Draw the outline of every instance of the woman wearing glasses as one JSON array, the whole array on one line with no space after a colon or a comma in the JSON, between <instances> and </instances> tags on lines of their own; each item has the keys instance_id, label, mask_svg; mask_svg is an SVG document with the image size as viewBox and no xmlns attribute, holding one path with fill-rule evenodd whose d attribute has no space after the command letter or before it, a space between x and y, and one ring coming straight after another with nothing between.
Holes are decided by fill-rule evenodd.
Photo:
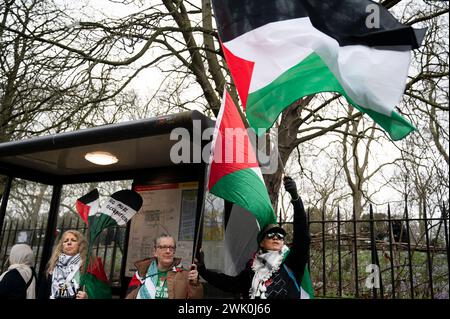
<instances>
[{"instance_id":1,"label":"woman wearing glasses","mask_svg":"<svg viewBox=\"0 0 450 319\"><path fill-rule=\"evenodd\" d=\"M154 240L154 257L141 260L135 263L137 270L128 287L126 299L193 299L202 298L203 294L203 288L199 280L196 265L192 265L190 271L179 266L181 259L175 257L176 244L173 237L166 234L162 234Z\"/></svg>"},{"instance_id":2,"label":"woman wearing glasses","mask_svg":"<svg viewBox=\"0 0 450 319\"><path fill-rule=\"evenodd\" d=\"M286 191L290 193L294 209L293 242L290 248L286 246L285 241L286 231L277 224L270 224L266 226L258 233L257 240L259 248L252 259L248 262L245 269L236 276L232 276L207 270L205 266L203 252L198 253L197 264L199 273L207 282L224 291L234 293L240 293L243 298L276 299L301 299L301 291L300 286L309 253L310 240L303 203L297 192L296 183L289 177L284 177L284 184Z\"/></svg>"}]
</instances>

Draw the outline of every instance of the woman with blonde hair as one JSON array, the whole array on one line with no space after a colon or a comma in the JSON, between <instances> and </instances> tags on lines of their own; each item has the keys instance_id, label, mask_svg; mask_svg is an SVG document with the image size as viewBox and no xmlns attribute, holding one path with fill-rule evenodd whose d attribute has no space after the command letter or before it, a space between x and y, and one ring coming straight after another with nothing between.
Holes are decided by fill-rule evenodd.
<instances>
[{"instance_id":1,"label":"woman with blonde hair","mask_svg":"<svg viewBox=\"0 0 450 319\"><path fill-rule=\"evenodd\" d=\"M88 247L88 243L83 234L75 230L67 230L62 235L58 243L55 247L47 267L47 278L50 287L45 290L50 290L50 299L72 298L79 299L86 299L95 295L95 293L89 285L83 290L80 284L81 275L84 271L87 263L89 264L89 272L93 269L100 274L103 279L107 280L100 260L91 256L87 261Z\"/></svg>"}]
</instances>

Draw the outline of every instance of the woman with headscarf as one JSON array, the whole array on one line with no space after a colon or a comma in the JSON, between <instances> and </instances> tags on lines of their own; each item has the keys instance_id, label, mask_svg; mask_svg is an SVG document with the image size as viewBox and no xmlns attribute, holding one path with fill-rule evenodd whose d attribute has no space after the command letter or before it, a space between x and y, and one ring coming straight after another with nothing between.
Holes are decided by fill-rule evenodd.
<instances>
[{"instance_id":1,"label":"woman with headscarf","mask_svg":"<svg viewBox=\"0 0 450 319\"><path fill-rule=\"evenodd\" d=\"M36 277L34 269L34 254L30 246L23 244L16 244L11 249L9 259L10 266L8 267L7 271L0 275L0 299L35 299L36 293Z\"/></svg>"}]
</instances>

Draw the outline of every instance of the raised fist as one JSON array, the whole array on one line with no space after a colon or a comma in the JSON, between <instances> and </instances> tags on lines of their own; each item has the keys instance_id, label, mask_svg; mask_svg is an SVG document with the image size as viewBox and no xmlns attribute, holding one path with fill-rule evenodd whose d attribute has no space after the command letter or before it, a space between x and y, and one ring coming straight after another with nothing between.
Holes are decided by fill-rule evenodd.
<instances>
[{"instance_id":1,"label":"raised fist","mask_svg":"<svg viewBox=\"0 0 450 319\"><path fill-rule=\"evenodd\" d=\"M291 177L287 176L286 175L283 179L285 189L291 196L293 200L299 199L298 198L299 196L297 191L297 187L295 182Z\"/></svg>"}]
</instances>

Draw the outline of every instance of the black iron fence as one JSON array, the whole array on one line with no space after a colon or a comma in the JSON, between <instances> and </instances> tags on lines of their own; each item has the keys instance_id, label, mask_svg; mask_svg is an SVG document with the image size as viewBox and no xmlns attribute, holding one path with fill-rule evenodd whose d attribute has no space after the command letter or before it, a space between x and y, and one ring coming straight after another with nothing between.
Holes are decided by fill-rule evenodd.
<instances>
[{"instance_id":1,"label":"black iron fence","mask_svg":"<svg viewBox=\"0 0 450 319\"><path fill-rule=\"evenodd\" d=\"M432 298L449 298L450 283L449 272L449 218L448 211L443 204L440 210L440 218L429 218L424 207L421 218L411 218L406 208L402 217L392 217L389 204L385 214L374 215L372 205L367 215L360 218L343 219L339 210L334 214L333 219L325 219L325 212L320 213L322 218L314 219L308 213L311 238L309 266L316 297L333 298L381 298L397 299ZM291 223L282 223L288 231L288 242L290 239Z\"/></svg>"},{"instance_id":2,"label":"black iron fence","mask_svg":"<svg viewBox=\"0 0 450 319\"><path fill-rule=\"evenodd\" d=\"M36 271L38 274L41 259L47 225L45 220L37 221L33 222L29 220L7 220L4 225L0 237L0 273L6 270L8 266L7 263L9 251L14 244L19 243L26 243L30 245L36 255L35 264ZM105 271L108 276L111 286L120 286L120 271L125 239L126 227L111 227L104 231L96 241L93 250L93 254L102 258ZM58 225L55 231L55 243L59 240L60 236L67 230L77 230L86 235L86 226L77 215L68 219L63 219Z\"/></svg>"},{"instance_id":3,"label":"black iron fence","mask_svg":"<svg viewBox=\"0 0 450 319\"><path fill-rule=\"evenodd\" d=\"M311 244L309 266L316 297L331 298L449 298L450 283L449 272L449 218L448 209L442 204L440 218L429 218L424 208L420 218L411 218L406 208L401 217L392 217L389 205L385 214L374 214L371 205L368 214L360 218L343 218L339 210L330 218L325 218L325 212L321 212L321 219L310 215L308 222L312 239ZM9 250L15 243L26 242L32 247L37 257L35 267L39 268L46 228L46 221L36 221L6 220L0 235L0 273L6 270ZM114 227L103 232L96 243L94 253L102 258L111 286L119 286L126 227ZM60 219L56 231L57 240L65 230L76 229L84 233L87 229L78 216ZM288 232L287 242L291 237L291 223L282 223Z\"/></svg>"}]
</instances>

